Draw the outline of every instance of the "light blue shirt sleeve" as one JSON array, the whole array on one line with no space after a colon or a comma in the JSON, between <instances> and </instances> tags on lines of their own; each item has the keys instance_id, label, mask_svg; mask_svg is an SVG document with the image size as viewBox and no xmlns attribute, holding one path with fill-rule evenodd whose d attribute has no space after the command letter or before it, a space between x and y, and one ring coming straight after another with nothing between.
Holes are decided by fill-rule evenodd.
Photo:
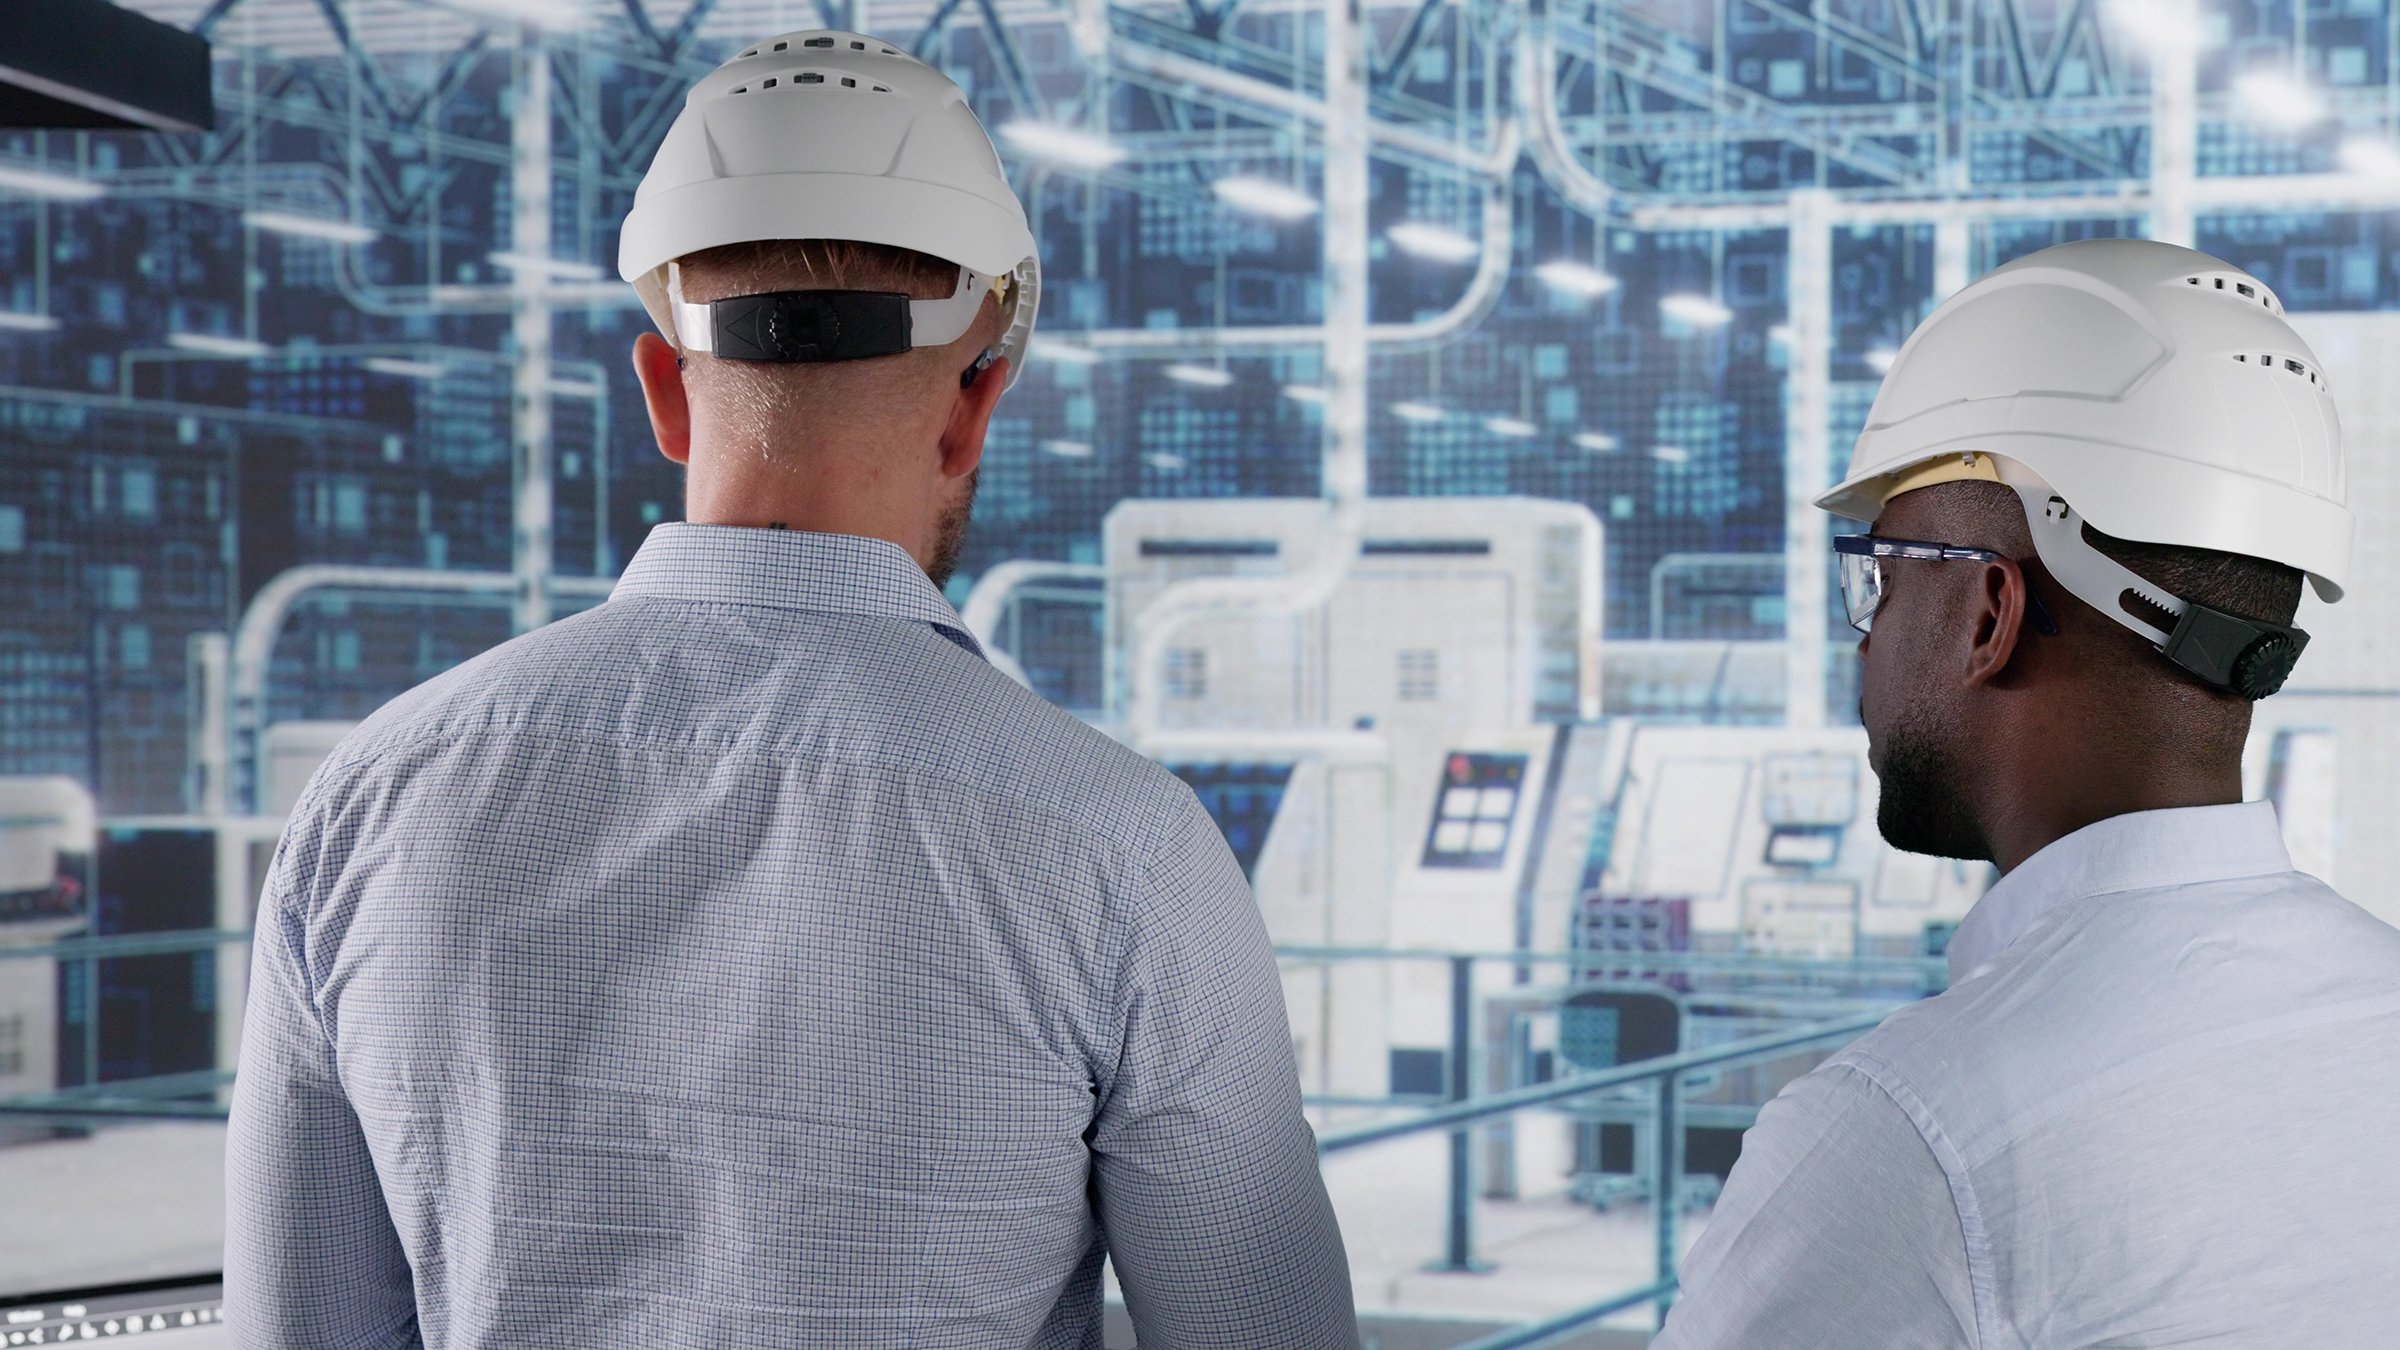
<instances>
[{"instance_id":1,"label":"light blue shirt sleeve","mask_svg":"<svg viewBox=\"0 0 2400 1350\"><path fill-rule=\"evenodd\" d=\"M410 1265L394 1228L364 1134L335 1074L331 1042L308 989L303 922L292 904L295 855L305 852L310 833L297 810L258 905L241 1058L228 1125L225 1310L234 1343L251 1350L412 1350L421 1345Z\"/></svg>"},{"instance_id":2,"label":"light blue shirt sleeve","mask_svg":"<svg viewBox=\"0 0 2400 1350\"><path fill-rule=\"evenodd\" d=\"M1859 1350L1977 1350L1978 1339L1967 1240L1949 1178L1921 1130L1883 1088L1857 1066L1837 1061L1794 1082L1762 1109L1707 1227L1687 1258L1682 1295L1651 1350L1741 1350L1838 1346Z\"/></svg>"},{"instance_id":3,"label":"light blue shirt sleeve","mask_svg":"<svg viewBox=\"0 0 2400 1350\"><path fill-rule=\"evenodd\" d=\"M1218 831L1187 792L1136 889L1117 1003L1123 1037L1118 1066L1093 1127L1097 1204L1131 1319L1144 1350L1274 1346L1279 1350L1351 1350L1358 1342L1345 1249L1320 1175L1313 1133L1303 1115L1287 1016L1267 932L1238 866Z\"/></svg>"}]
</instances>

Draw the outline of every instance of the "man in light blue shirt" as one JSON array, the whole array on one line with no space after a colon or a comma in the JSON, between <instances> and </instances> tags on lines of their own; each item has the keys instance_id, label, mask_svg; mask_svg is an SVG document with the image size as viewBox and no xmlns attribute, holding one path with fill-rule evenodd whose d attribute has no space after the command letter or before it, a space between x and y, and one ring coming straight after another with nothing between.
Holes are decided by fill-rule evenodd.
<instances>
[{"instance_id":1,"label":"man in light blue shirt","mask_svg":"<svg viewBox=\"0 0 2400 1350\"><path fill-rule=\"evenodd\" d=\"M655 528L606 604L507 643L394 701L345 740L296 805L262 899L229 1151L227 1309L238 1344L298 1350L699 1345L1098 1350L1102 1259L1112 1258L1142 1346L1348 1350L1357 1340L1344 1250L1318 1173L1268 937L1236 861L1185 785L994 671L945 598L988 421L1012 366L1007 302L976 289L971 325L953 339L832 363L738 360L644 333L634 354L662 451L688 466L688 522ZM670 291L679 307L824 292L916 303L968 292L957 262L875 244L763 242L681 254ZM906 92L911 73L887 61L857 68Z\"/></svg>"}]
</instances>

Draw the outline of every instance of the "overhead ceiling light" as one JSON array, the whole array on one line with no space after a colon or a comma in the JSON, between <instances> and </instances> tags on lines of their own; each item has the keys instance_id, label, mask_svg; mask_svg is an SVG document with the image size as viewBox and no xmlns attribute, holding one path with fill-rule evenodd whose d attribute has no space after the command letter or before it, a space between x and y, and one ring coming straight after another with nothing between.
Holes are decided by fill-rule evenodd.
<instances>
[{"instance_id":1,"label":"overhead ceiling light","mask_svg":"<svg viewBox=\"0 0 2400 1350\"><path fill-rule=\"evenodd\" d=\"M244 212L243 221L252 227L270 232L356 245L370 242L379 237L376 230L346 221L273 211L253 210Z\"/></svg>"},{"instance_id":2,"label":"overhead ceiling light","mask_svg":"<svg viewBox=\"0 0 2400 1350\"><path fill-rule=\"evenodd\" d=\"M1165 367L1164 373L1170 378L1186 384L1214 388L1226 387L1235 381L1232 374L1216 367L1179 363Z\"/></svg>"},{"instance_id":3,"label":"overhead ceiling light","mask_svg":"<svg viewBox=\"0 0 2400 1350\"><path fill-rule=\"evenodd\" d=\"M0 330L31 332L52 332L60 328L60 321L53 315L20 311L0 310Z\"/></svg>"},{"instance_id":4,"label":"overhead ceiling light","mask_svg":"<svg viewBox=\"0 0 2400 1350\"><path fill-rule=\"evenodd\" d=\"M75 201L90 200L105 195L106 189L102 184L75 177L39 171L0 167L0 188L24 192L32 195Z\"/></svg>"},{"instance_id":5,"label":"overhead ceiling light","mask_svg":"<svg viewBox=\"0 0 2400 1350\"><path fill-rule=\"evenodd\" d=\"M254 340L200 333L174 332L167 335L167 342L172 347L211 355L248 359L266 356L272 351L268 345Z\"/></svg>"},{"instance_id":6,"label":"overhead ceiling light","mask_svg":"<svg viewBox=\"0 0 2400 1350\"><path fill-rule=\"evenodd\" d=\"M1707 328L1722 326L1733 318L1733 312L1721 303L1707 296L1695 293L1682 293L1664 297L1659 304L1663 315L1694 327Z\"/></svg>"},{"instance_id":7,"label":"overhead ceiling light","mask_svg":"<svg viewBox=\"0 0 2400 1350\"><path fill-rule=\"evenodd\" d=\"M1788 323L1777 323L1768 329L1767 336L1771 342L1787 345L1792 341L1794 334L1792 326Z\"/></svg>"},{"instance_id":8,"label":"overhead ceiling light","mask_svg":"<svg viewBox=\"0 0 2400 1350\"><path fill-rule=\"evenodd\" d=\"M2196 51L2210 43L2210 34L2193 0L2117 0L2109 6L2107 17L2125 33L2155 52Z\"/></svg>"},{"instance_id":9,"label":"overhead ceiling light","mask_svg":"<svg viewBox=\"0 0 2400 1350\"><path fill-rule=\"evenodd\" d=\"M2321 95L2307 84L2284 71L2268 69L2249 72L2236 80L2235 89L2244 108L2260 121L2285 130L2301 130L2323 120L2327 114L2327 107Z\"/></svg>"},{"instance_id":10,"label":"overhead ceiling light","mask_svg":"<svg viewBox=\"0 0 2400 1350\"><path fill-rule=\"evenodd\" d=\"M1291 384L1283 386L1281 392L1283 396L1304 404L1321 405L1327 401L1327 392L1322 386Z\"/></svg>"},{"instance_id":11,"label":"overhead ceiling light","mask_svg":"<svg viewBox=\"0 0 2400 1350\"><path fill-rule=\"evenodd\" d=\"M546 392L564 397L597 400L605 394L605 388L599 382L552 379L545 384Z\"/></svg>"},{"instance_id":12,"label":"overhead ceiling light","mask_svg":"<svg viewBox=\"0 0 2400 1350\"><path fill-rule=\"evenodd\" d=\"M589 16L577 0L448 0L453 7L487 17L529 23L539 27L561 31L580 31L589 25Z\"/></svg>"},{"instance_id":13,"label":"overhead ceiling light","mask_svg":"<svg viewBox=\"0 0 2400 1350\"><path fill-rule=\"evenodd\" d=\"M1298 220L1317 213L1321 206L1315 199L1285 183L1253 176L1232 176L1216 180L1213 185L1214 195L1229 205L1251 213L1281 220Z\"/></svg>"},{"instance_id":14,"label":"overhead ceiling light","mask_svg":"<svg viewBox=\"0 0 2400 1350\"><path fill-rule=\"evenodd\" d=\"M1430 423L1442 421L1449 415L1438 405L1422 401L1408 400L1392 403L1389 410L1396 416L1404 420L1417 423Z\"/></svg>"},{"instance_id":15,"label":"overhead ceiling light","mask_svg":"<svg viewBox=\"0 0 2400 1350\"><path fill-rule=\"evenodd\" d=\"M1012 147L1030 156L1080 168L1097 170L1110 167L1125 159L1127 151L1101 135L1080 129L1042 122L1018 121L1001 126L1000 134Z\"/></svg>"},{"instance_id":16,"label":"overhead ceiling light","mask_svg":"<svg viewBox=\"0 0 2400 1350\"><path fill-rule=\"evenodd\" d=\"M1093 447L1088 443L1056 439L1049 439L1041 442L1041 448L1046 452L1060 457L1080 459L1091 457L1094 452Z\"/></svg>"},{"instance_id":17,"label":"overhead ceiling light","mask_svg":"<svg viewBox=\"0 0 2400 1350\"><path fill-rule=\"evenodd\" d=\"M601 268L589 263L540 257L516 252L496 251L487 255L490 263L513 272L533 272L554 279L572 281L599 281L603 275Z\"/></svg>"},{"instance_id":18,"label":"overhead ceiling light","mask_svg":"<svg viewBox=\"0 0 2400 1350\"><path fill-rule=\"evenodd\" d=\"M1091 348L1065 341L1037 336L1031 341L1029 353L1032 357L1066 364L1087 366L1099 363L1103 359L1101 353Z\"/></svg>"},{"instance_id":19,"label":"overhead ceiling light","mask_svg":"<svg viewBox=\"0 0 2400 1350\"><path fill-rule=\"evenodd\" d=\"M1481 247L1475 240L1448 228L1423 222L1411 221L1392 227L1386 234L1393 244L1407 253L1437 261L1455 263L1475 258L1481 253Z\"/></svg>"},{"instance_id":20,"label":"overhead ceiling light","mask_svg":"<svg viewBox=\"0 0 2400 1350\"><path fill-rule=\"evenodd\" d=\"M1663 463L1680 465L1688 462L1691 454L1686 448L1672 445L1659 445L1653 447L1650 452L1653 458Z\"/></svg>"},{"instance_id":21,"label":"overhead ceiling light","mask_svg":"<svg viewBox=\"0 0 2400 1350\"><path fill-rule=\"evenodd\" d=\"M1531 422L1516 418L1501 416L1486 418L1485 428L1496 435L1513 438L1528 438L1537 434L1538 428Z\"/></svg>"},{"instance_id":22,"label":"overhead ceiling light","mask_svg":"<svg viewBox=\"0 0 2400 1350\"><path fill-rule=\"evenodd\" d=\"M1183 470L1188 464L1183 456L1169 452L1155 452L1145 456L1146 461L1154 467L1164 471L1173 472Z\"/></svg>"},{"instance_id":23,"label":"overhead ceiling light","mask_svg":"<svg viewBox=\"0 0 2400 1350\"><path fill-rule=\"evenodd\" d=\"M442 378L447 372L447 367L437 363L384 357L372 357L361 361L362 368L373 372L422 380L432 380Z\"/></svg>"},{"instance_id":24,"label":"overhead ceiling light","mask_svg":"<svg viewBox=\"0 0 2400 1350\"><path fill-rule=\"evenodd\" d=\"M1878 347L1865 353L1864 358L1866 363L1879 374L1888 374L1896 362L1898 355L1897 350L1887 347Z\"/></svg>"},{"instance_id":25,"label":"overhead ceiling light","mask_svg":"<svg viewBox=\"0 0 2400 1350\"><path fill-rule=\"evenodd\" d=\"M2346 170L2365 177L2380 178L2400 177L2400 149L2389 142L2376 137L2360 136L2346 140L2340 148L2340 162Z\"/></svg>"},{"instance_id":26,"label":"overhead ceiling light","mask_svg":"<svg viewBox=\"0 0 2400 1350\"><path fill-rule=\"evenodd\" d=\"M1552 289L1567 295L1590 298L1607 294L1619 288L1618 279L1586 263L1563 259L1542 264L1534 269L1535 276Z\"/></svg>"},{"instance_id":27,"label":"overhead ceiling light","mask_svg":"<svg viewBox=\"0 0 2400 1350\"><path fill-rule=\"evenodd\" d=\"M1616 437L1602 433L1592 432L1581 432L1572 438L1575 445L1584 449L1600 452L1612 451L1618 449L1620 443Z\"/></svg>"}]
</instances>

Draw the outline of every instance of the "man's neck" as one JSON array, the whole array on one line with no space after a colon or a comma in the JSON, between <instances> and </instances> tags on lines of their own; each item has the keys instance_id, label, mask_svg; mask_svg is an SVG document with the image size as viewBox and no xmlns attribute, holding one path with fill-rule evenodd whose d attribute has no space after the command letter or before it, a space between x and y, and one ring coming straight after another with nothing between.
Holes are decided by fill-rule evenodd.
<instances>
[{"instance_id":1,"label":"man's neck","mask_svg":"<svg viewBox=\"0 0 2400 1350\"><path fill-rule=\"evenodd\" d=\"M2239 762L2202 770L2186 762L2162 761L2146 765L2052 765L2039 784L2028 784L2028 791L1998 797L1986 835L1995 862L2003 876L2058 840L2099 821L2143 811L2239 803L2242 799Z\"/></svg>"},{"instance_id":2,"label":"man's neck","mask_svg":"<svg viewBox=\"0 0 2400 1350\"><path fill-rule=\"evenodd\" d=\"M757 475L734 481L694 482L687 487L685 520L693 524L838 534L885 540L920 557L922 518L868 496L804 491L789 481L761 481Z\"/></svg>"}]
</instances>

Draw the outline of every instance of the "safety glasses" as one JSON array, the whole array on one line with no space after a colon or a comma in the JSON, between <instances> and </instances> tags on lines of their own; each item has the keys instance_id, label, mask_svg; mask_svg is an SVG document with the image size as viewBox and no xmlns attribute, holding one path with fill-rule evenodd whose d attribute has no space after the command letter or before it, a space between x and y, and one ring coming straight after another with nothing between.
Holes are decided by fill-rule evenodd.
<instances>
[{"instance_id":1,"label":"safety glasses","mask_svg":"<svg viewBox=\"0 0 2400 1350\"><path fill-rule=\"evenodd\" d=\"M1873 620L1887 590L1883 569L1886 559L1903 558L1932 561L1959 560L1989 563L2003 560L2004 555L1990 550L1954 546L1935 542L1890 539L1869 535L1835 537L1833 543L1840 562L1842 590L1847 616L1853 627L1864 634L1871 631ZM2038 596L2028 584L2029 613L2037 633L2056 635L2057 627Z\"/></svg>"}]
</instances>

